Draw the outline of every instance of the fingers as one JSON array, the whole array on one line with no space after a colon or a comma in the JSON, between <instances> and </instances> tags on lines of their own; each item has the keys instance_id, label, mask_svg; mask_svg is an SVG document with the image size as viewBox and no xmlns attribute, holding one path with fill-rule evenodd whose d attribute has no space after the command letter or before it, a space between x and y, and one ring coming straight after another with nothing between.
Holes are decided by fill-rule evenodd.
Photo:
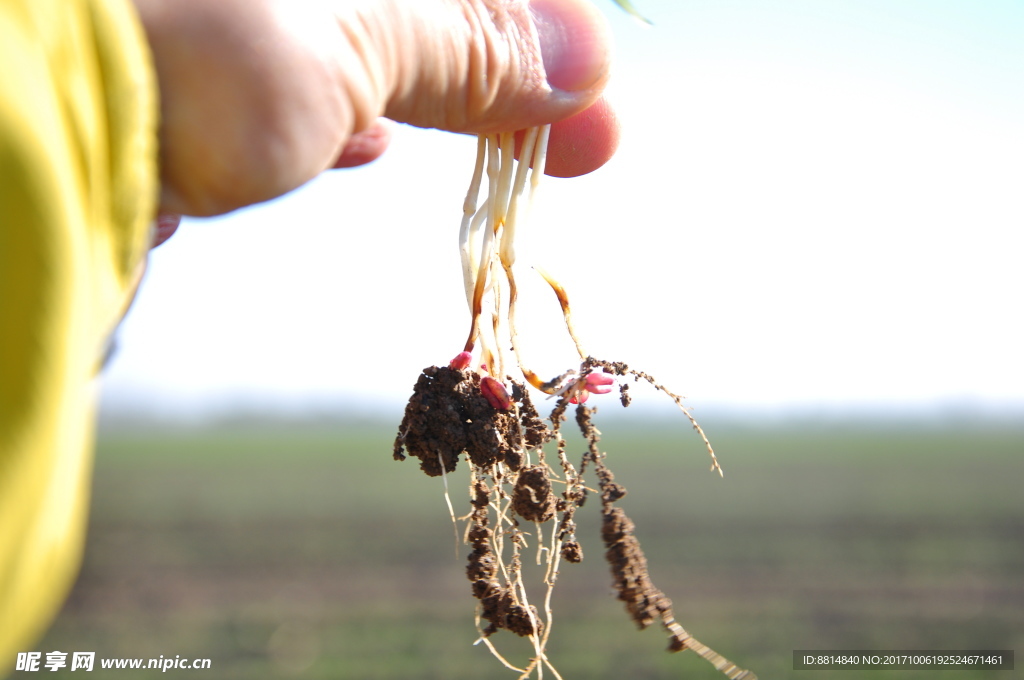
<instances>
[{"instance_id":1,"label":"fingers","mask_svg":"<svg viewBox=\"0 0 1024 680\"><path fill-rule=\"evenodd\" d=\"M383 110L389 118L419 126L471 133L501 132L554 122L549 146L547 174L564 177L578 176L597 169L611 158L619 142L619 124L609 104L598 97L607 80L610 66L610 36L603 18L588 0L538 0L515 2L491 0L463 0L457 3L399 0L362 5L370 14L356 22L342 15L341 22L365 26L365 34L349 35L366 72L379 74L377 83L364 82L364 91L387 92ZM358 166L364 146L359 132L334 167ZM354 99L372 100L372 96L354 88Z\"/></svg>"},{"instance_id":2,"label":"fingers","mask_svg":"<svg viewBox=\"0 0 1024 680\"><path fill-rule=\"evenodd\" d=\"M311 179L331 165L355 128L353 104L344 90L336 56L344 43L329 10L317 3L280 0L134 0L150 44L160 90L161 211L198 216L215 215L277 197Z\"/></svg>"},{"instance_id":3,"label":"fingers","mask_svg":"<svg viewBox=\"0 0 1024 680\"><path fill-rule=\"evenodd\" d=\"M599 168L611 159L617 148L620 136L619 122L611 106L602 98L586 110L552 125L544 174L557 177L573 177L589 173Z\"/></svg>"},{"instance_id":4,"label":"fingers","mask_svg":"<svg viewBox=\"0 0 1024 680\"><path fill-rule=\"evenodd\" d=\"M610 69L610 38L602 16L587 0L176 0L135 0L149 40L160 87L161 211L207 217L277 197L305 183L327 168L367 163L385 150L390 136L378 121L382 116L419 126L466 133L513 131L570 118L553 132L550 174L580 175L601 165L614 149L618 128L606 104L596 104Z\"/></svg>"},{"instance_id":5,"label":"fingers","mask_svg":"<svg viewBox=\"0 0 1024 680\"><path fill-rule=\"evenodd\" d=\"M599 99L591 107L552 126L548 147L545 174L557 177L573 177L589 173L601 167L613 156L619 142L620 126L612 108L604 99ZM375 160L386 151L391 139L391 126L386 119L379 119L366 130L352 134L332 168L352 168Z\"/></svg>"},{"instance_id":6,"label":"fingers","mask_svg":"<svg viewBox=\"0 0 1024 680\"><path fill-rule=\"evenodd\" d=\"M365 164L375 160L386 151L391 139L391 126L386 119L379 119L366 129L355 133L349 138L337 159L334 163L333 168L349 168Z\"/></svg>"},{"instance_id":7,"label":"fingers","mask_svg":"<svg viewBox=\"0 0 1024 680\"><path fill-rule=\"evenodd\" d=\"M383 0L370 3L355 3L357 8L338 17L367 72L379 75L372 84L383 98L383 114L390 118L419 126L461 132L484 133L516 130L557 121L584 110L597 99L607 80L610 67L610 36L603 18L588 0L460 0L456 2L440 0Z\"/></svg>"},{"instance_id":8,"label":"fingers","mask_svg":"<svg viewBox=\"0 0 1024 680\"><path fill-rule=\"evenodd\" d=\"M156 248L170 238L176 231L180 225L181 215L164 212L158 214L156 221L151 248Z\"/></svg>"}]
</instances>

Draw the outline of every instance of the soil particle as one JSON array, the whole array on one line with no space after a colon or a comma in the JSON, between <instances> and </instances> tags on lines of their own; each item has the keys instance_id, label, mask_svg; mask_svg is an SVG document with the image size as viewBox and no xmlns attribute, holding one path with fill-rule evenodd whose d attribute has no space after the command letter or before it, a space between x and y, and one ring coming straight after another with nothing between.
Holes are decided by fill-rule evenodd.
<instances>
[{"instance_id":1,"label":"soil particle","mask_svg":"<svg viewBox=\"0 0 1024 680\"><path fill-rule=\"evenodd\" d=\"M525 445L529 449L534 449L553 439L553 434L540 417L527 391L521 383L513 381L513 400L520 404L520 422L523 428Z\"/></svg>"},{"instance_id":2,"label":"soil particle","mask_svg":"<svg viewBox=\"0 0 1024 680\"><path fill-rule=\"evenodd\" d=\"M490 623L483 631L484 636L488 636L501 629L505 629L520 636L526 637L539 632L539 621L536 608L532 606L528 609L517 602L511 587L505 586L492 591L488 596L481 598L482 606L481 617ZM538 622L538 626L534 627L534 622Z\"/></svg>"},{"instance_id":3,"label":"soil particle","mask_svg":"<svg viewBox=\"0 0 1024 680\"><path fill-rule=\"evenodd\" d=\"M564 542L561 549L561 555L567 562L575 564L582 562L583 558L583 552L581 544L576 539Z\"/></svg>"},{"instance_id":4,"label":"soil particle","mask_svg":"<svg viewBox=\"0 0 1024 680\"><path fill-rule=\"evenodd\" d=\"M520 471L512 494L512 507L515 512L526 520L541 523L550 520L555 514L556 499L554 495L546 466L538 465L532 465Z\"/></svg>"},{"instance_id":5,"label":"soil particle","mask_svg":"<svg viewBox=\"0 0 1024 680\"><path fill-rule=\"evenodd\" d=\"M620 401L623 407L627 407L631 404L632 398L629 392L629 385L624 382L619 384Z\"/></svg>"}]
</instances>

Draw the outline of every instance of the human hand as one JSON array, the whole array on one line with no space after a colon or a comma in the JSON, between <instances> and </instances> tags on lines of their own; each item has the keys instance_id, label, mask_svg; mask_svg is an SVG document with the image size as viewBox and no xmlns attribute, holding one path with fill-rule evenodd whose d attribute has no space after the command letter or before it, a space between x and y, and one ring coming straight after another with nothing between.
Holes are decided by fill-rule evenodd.
<instances>
[{"instance_id":1,"label":"human hand","mask_svg":"<svg viewBox=\"0 0 1024 680\"><path fill-rule=\"evenodd\" d=\"M161 93L161 212L203 216L219 214L284 194L331 167L348 167L371 161L385 151L390 136L381 116L419 126L468 133L505 132L553 122L547 166L548 175L573 176L591 172L609 159L618 143L618 127L614 113L599 96L609 76L610 38L602 18L588 0L332 0L135 0L152 48Z\"/></svg>"}]
</instances>

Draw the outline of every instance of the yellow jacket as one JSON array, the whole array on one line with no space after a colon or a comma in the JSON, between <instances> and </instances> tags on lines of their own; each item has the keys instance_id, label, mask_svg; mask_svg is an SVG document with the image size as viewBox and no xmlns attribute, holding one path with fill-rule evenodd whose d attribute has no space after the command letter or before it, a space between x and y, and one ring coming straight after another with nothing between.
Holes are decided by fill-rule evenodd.
<instances>
[{"instance_id":1,"label":"yellow jacket","mask_svg":"<svg viewBox=\"0 0 1024 680\"><path fill-rule=\"evenodd\" d=\"M13 669L18 651L31 651L60 607L76 575L83 546L91 468L96 372L106 343L131 298L145 260L157 195L157 88L146 39L130 0L0 0L0 677Z\"/></svg>"}]
</instances>

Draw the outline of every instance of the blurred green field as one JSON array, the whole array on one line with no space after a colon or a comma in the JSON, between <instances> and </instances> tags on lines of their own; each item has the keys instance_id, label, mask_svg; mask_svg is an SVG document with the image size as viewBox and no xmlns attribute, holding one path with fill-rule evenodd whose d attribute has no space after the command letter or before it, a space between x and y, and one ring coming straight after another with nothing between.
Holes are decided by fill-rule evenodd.
<instances>
[{"instance_id":1,"label":"blurred green field","mask_svg":"<svg viewBox=\"0 0 1024 680\"><path fill-rule=\"evenodd\" d=\"M391 460L392 426L252 422L199 429L111 430L99 439L89 540L81 577L57 622L35 650L95 651L98 657L210 657L212 671L93 671L93 677L325 678L371 680L516 678L474 642L473 605L464 571L465 545L457 550L439 479L426 478L413 461ZM694 433L677 420L601 423L610 466L631 493L620 503L634 519L656 583L675 603L677 618L697 638L762 678L925 678L936 672L792 671L793 649L1024 649L1024 429L1004 426L759 426L723 422L707 428L727 474L723 480L708 473L707 457ZM549 655L565 679L721 678L693 653L667 654L661 630L637 631L612 595L592 502L580 510L584 564L563 566L554 600L555 622ZM465 466L449 478L457 513L468 512ZM492 639L513 661L523 663L527 653L520 641L501 632ZM940 678L1010 677L1006 672L943 671Z\"/></svg>"}]
</instances>

